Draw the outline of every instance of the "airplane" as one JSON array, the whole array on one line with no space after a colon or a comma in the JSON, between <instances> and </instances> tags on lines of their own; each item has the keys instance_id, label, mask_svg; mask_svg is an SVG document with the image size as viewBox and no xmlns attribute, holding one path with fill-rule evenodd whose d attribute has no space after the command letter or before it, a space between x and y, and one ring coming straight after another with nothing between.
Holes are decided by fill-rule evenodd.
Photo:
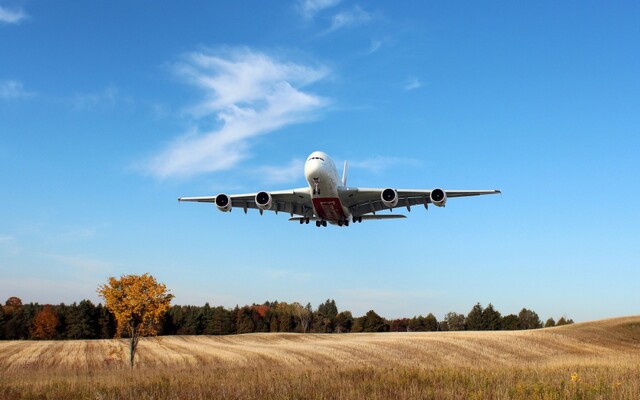
<instances>
[{"instance_id":1,"label":"airplane","mask_svg":"<svg viewBox=\"0 0 640 400\"><path fill-rule=\"evenodd\" d=\"M243 209L246 215L248 209L258 209L261 215L265 210L290 214L289 221L297 221L302 225L314 220L317 227L326 227L328 223L340 226L349 226L349 222L360 223L365 220L374 220L407 218L400 214L380 214L376 212L400 207L404 207L410 212L413 205L423 205L428 209L429 202L438 207L444 207L449 198L494 194L500 194L501 190L445 190L440 188L411 190L388 188L363 188L347 186L347 160L344 164L342 179L340 179L335 164L327 154L321 151L314 151L308 158L304 166L304 174L309 187L271 192L263 191L255 193L230 195L222 193L215 196L193 197L180 197L177 201L214 203L220 211L229 212L234 208Z\"/></svg>"}]
</instances>

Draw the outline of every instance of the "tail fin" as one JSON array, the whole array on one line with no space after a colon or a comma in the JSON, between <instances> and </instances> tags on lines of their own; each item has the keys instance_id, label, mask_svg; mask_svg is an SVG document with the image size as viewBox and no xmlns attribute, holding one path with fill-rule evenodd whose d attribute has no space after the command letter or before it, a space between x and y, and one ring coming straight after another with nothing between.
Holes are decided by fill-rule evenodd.
<instances>
[{"instance_id":1,"label":"tail fin","mask_svg":"<svg viewBox=\"0 0 640 400\"><path fill-rule=\"evenodd\" d=\"M347 185L347 176L348 164L347 160L345 160L344 165L342 179L342 185L346 187Z\"/></svg>"}]
</instances>

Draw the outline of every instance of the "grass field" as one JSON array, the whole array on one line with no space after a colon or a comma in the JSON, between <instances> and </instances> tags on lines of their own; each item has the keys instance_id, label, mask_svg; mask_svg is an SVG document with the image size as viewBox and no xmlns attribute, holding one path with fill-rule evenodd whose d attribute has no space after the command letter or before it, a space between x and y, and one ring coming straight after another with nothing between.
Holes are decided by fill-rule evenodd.
<instances>
[{"instance_id":1,"label":"grass field","mask_svg":"<svg viewBox=\"0 0 640 400\"><path fill-rule=\"evenodd\" d=\"M150 338L141 341L135 370L129 371L126 360L127 343L121 340L73 341L0 341L0 399L66 398L105 399L139 398L144 399L166 398L177 399L218 398L244 399L257 398L289 399L388 398L476 399L493 398L536 399L640 399L640 316L612 319L532 331L351 334L255 334L217 337L201 336Z\"/></svg>"}]
</instances>

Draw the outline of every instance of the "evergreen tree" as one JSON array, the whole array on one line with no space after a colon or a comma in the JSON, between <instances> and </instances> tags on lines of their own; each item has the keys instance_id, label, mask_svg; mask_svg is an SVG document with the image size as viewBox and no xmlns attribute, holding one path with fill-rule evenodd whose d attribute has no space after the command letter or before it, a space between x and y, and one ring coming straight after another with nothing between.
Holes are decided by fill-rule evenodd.
<instances>
[{"instance_id":1,"label":"evergreen tree","mask_svg":"<svg viewBox=\"0 0 640 400\"><path fill-rule=\"evenodd\" d=\"M114 337L117 329L117 325L115 320L115 316L106 308L100 302L96 308L97 322L98 326L97 330L98 334L98 338L103 339L109 339Z\"/></svg>"},{"instance_id":2,"label":"evergreen tree","mask_svg":"<svg viewBox=\"0 0 640 400\"><path fill-rule=\"evenodd\" d=\"M510 314L502 318L502 330L518 330L522 329L520 325L520 320L517 315L513 314Z\"/></svg>"},{"instance_id":3,"label":"evergreen tree","mask_svg":"<svg viewBox=\"0 0 640 400\"><path fill-rule=\"evenodd\" d=\"M467 330L474 331L480 331L486 329L486 325L483 316L483 312L484 310L480 303L476 303L471 310L467 316L465 323Z\"/></svg>"},{"instance_id":4,"label":"evergreen tree","mask_svg":"<svg viewBox=\"0 0 640 400\"><path fill-rule=\"evenodd\" d=\"M498 311L494 309L493 305L490 302L489 305L484 309L482 314L482 318L484 322L484 326L485 330L502 330L502 319L501 315Z\"/></svg>"},{"instance_id":5,"label":"evergreen tree","mask_svg":"<svg viewBox=\"0 0 640 400\"><path fill-rule=\"evenodd\" d=\"M374 311L370 309L365 316L363 324L363 332L383 332L388 331L388 326L382 318Z\"/></svg>"},{"instance_id":6,"label":"evergreen tree","mask_svg":"<svg viewBox=\"0 0 640 400\"><path fill-rule=\"evenodd\" d=\"M66 338L73 339L93 339L98 337L98 317L96 308L90 300L83 300L78 304L74 303L68 308L67 319Z\"/></svg>"},{"instance_id":7,"label":"evergreen tree","mask_svg":"<svg viewBox=\"0 0 640 400\"><path fill-rule=\"evenodd\" d=\"M237 314L236 320L237 332L239 334L247 333L251 333L255 332L255 326L252 317L252 313L250 308L246 306L238 309Z\"/></svg>"},{"instance_id":8,"label":"evergreen tree","mask_svg":"<svg viewBox=\"0 0 640 400\"><path fill-rule=\"evenodd\" d=\"M534 312L534 311L523 308L518 315L520 325L522 329L537 329L542 327L542 323L537 313Z\"/></svg>"},{"instance_id":9,"label":"evergreen tree","mask_svg":"<svg viewBox=\"0 0 640 400\"><path fill-rule=\"evenodd\" d=\"M545 323L544 328L554 327L556 324L554 319L550 317Z\"/></svg>"}]
</instances>

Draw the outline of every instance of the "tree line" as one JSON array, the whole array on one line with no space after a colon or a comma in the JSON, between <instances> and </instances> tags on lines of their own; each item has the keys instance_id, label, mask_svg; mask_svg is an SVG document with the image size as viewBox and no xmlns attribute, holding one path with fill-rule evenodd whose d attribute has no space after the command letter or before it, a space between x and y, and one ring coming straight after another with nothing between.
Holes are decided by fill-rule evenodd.
<instances>
[{"instance_id":1,"label":"tree line","mask_svg":"<svg viewBox=\"0 0 640 400\"><path fill-rule=\"evenodd\" d=\"M329 299L314 309L309 302L305 307L299 303L271 302L226 308L222 306L187 306L173 305L166 312L158 329L159 335L222 335L264 332L328 333L453 331L470 330L512 330L535 329L573 323L571 319L561 317L557 322L551 317L543 324L536 312L524 308L517 314L502 315L490 304L484 308L479 302L466 314L450 312L440 321L431 313L410 318L386 320L371 309L364 316L354 317L350 311L339 311L334 300ZM86 300L68 305L41 305L37 303L22 304L21 298L11 297L0 308L0 339L8 340L27 339L109 339L115 337L117 326L115 317L105 306Z\"/></svg>"}]
</instances>

